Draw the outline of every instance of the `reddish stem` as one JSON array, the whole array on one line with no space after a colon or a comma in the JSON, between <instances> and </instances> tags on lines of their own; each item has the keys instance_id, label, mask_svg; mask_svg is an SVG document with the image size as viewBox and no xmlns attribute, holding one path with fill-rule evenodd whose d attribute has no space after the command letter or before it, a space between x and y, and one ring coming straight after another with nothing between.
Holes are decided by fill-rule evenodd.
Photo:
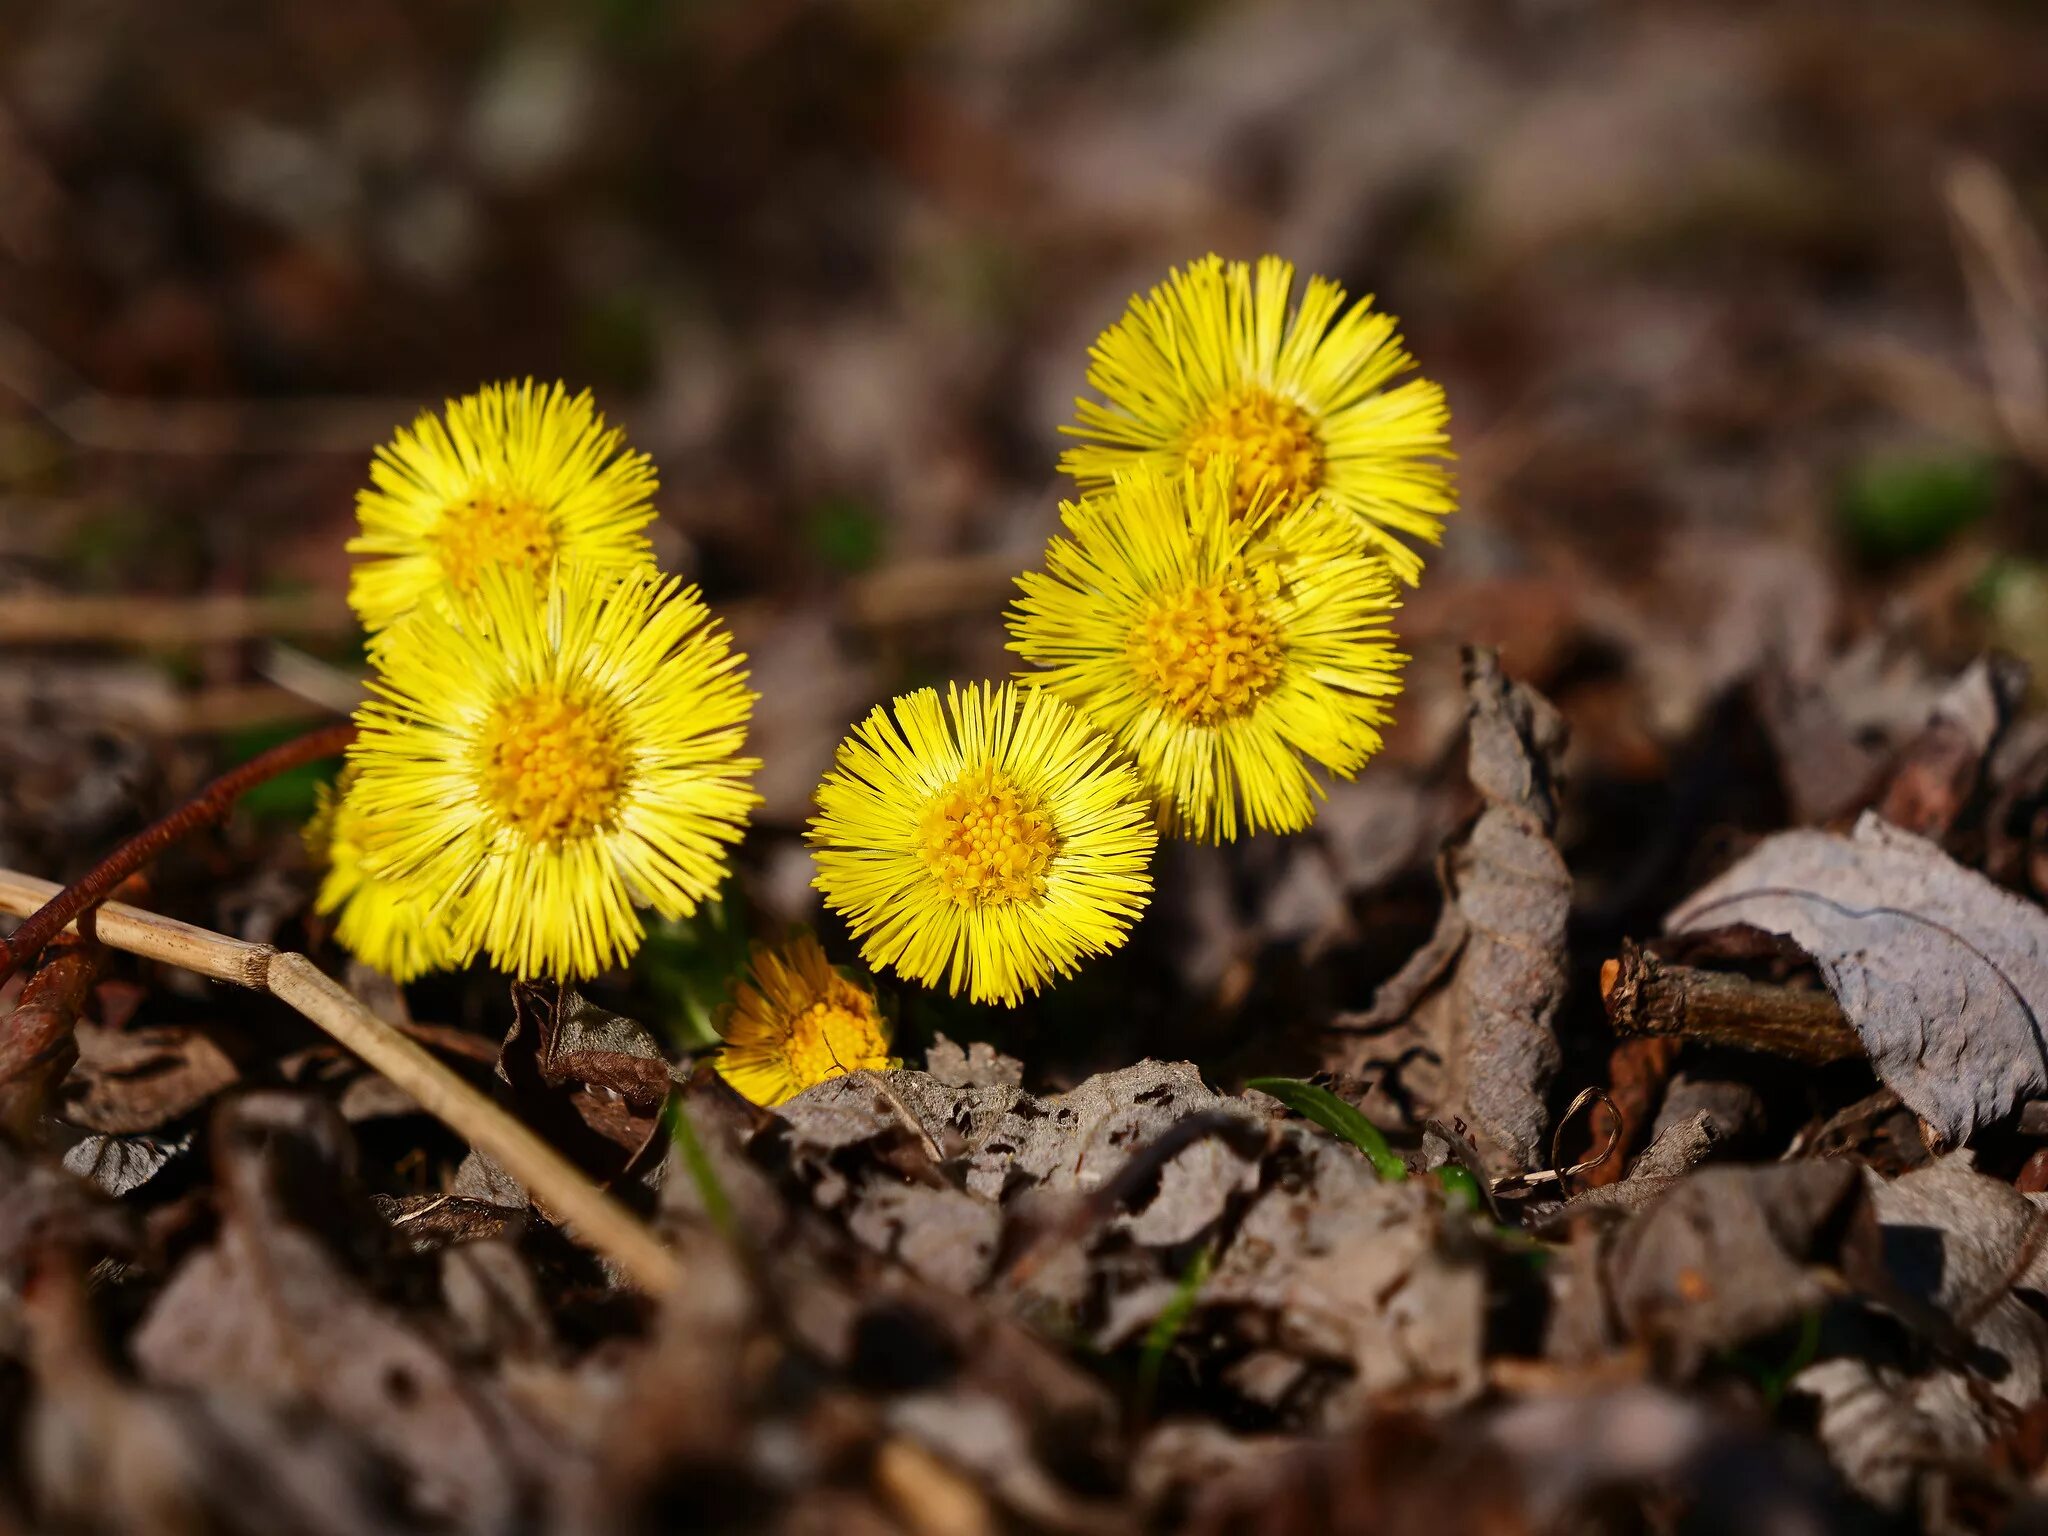
<instances>
[{"instance_id":1,"label":"reddish stem","mask_svg":"<svg viewBox=\"0 0 2048 1536\"><path fill-rule=\"evenodd\" d=\"M79 1013L99 976L105 952L99 946L79 938L60 938L46 949L43 961L24 988L0 1042L0 1132L18 1146L34 1146L49 1096L78 1058L74 1032Z\"/></svg>"},{"instance_id":2,"label":"reddish stem","mask_svg":"<svg viewBox=\"0 0 2048 1536\"><path fill-rule=\"evenodd\" d=\"M165 849L201 827L224 818L238 798L252 788L294 768L342 753L356 737L353 722L342 722L315 730L271 749L219 776L177 809L124 843L82 878L71 884L22 922L11 938L0 943L0 983L11 977L24 961L41 950L80 914L106 900L122 881Z\"/></svg>"}]
</instances>

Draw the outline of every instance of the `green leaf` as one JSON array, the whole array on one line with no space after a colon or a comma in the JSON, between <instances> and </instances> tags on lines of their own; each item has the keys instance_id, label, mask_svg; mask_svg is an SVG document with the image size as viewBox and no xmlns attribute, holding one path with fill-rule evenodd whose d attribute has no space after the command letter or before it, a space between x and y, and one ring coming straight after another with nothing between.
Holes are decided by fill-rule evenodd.
<instances>
[{"instance_id":1,"label":"green leaf","mask_svg":"<svg viewBox=\"0 0 2048 1536\"><path fill-rule=\"evenodd\" d=\"M651 923L635 968L653 999L660 1018L675 1030L678 1044L689 1051L703 1050L719 1043L713 1021L732 984L748 963L748 937L742 904L734 881L729 880L716 897L703 903L690 917Z\"/></svg>"},{"instance_id":2,"label":"green leaf","mask_svg":"<svg viewBox=\"0 0 2048 1536\"><path fill-rule=\"evenodd\" d=\"M738 1244L740 1234L733 1207L699 1138L678 1091L671 1095L664 1108L669 1131L712 1224L728 1242Z\"/></svg>"},{"instance_id":3,"label":"green leaf","mask_svg":"<svg viewBox=\"0 0 2048 1536\"><path fill-rule=\"evenodd\" d=\"M825 564L838 571L856 573L874 565L882 554L885 527L873 508L852 497L834 497L815 505L804 520L804 538L812 553Z\"/></svg>"},{"instance_id":4,"label":"green leaf","mask_svg":"<svg viewBox=\"0 0 2048 1536\"><path fill-rule=\"evenodd\" d=\"M1356 1147L1369 1161L1381 1180L1398 1181L1408 1176L1405 1162L1393 1151L1383 1134L1355 1107L1324 1088L1302 1080L1282 1077L1262 1077L1249 1080L1246 1086L1276 1098L1287 1107Z\"/></svg>"},{"instance_id":5,"label":"green leaf","mask_svg":"<svg viewBox=\"0 0 2048 1536\"><path fill-rule=\"evenodd\" d=\"M255 818L305 822L313 813L318 785L332 781L340 771L340 758L299 765L252 787L236 803L242 813ZM301 735L305 728L302 724L276 724L246 728L233 734L223 742L223 756L237 765Z\"/></svg>"},{"instance_id":6,"label":"green leaf","mask_svg":"<svg viewBox=\"0 0 2048 1536\"><path fill-rule=\"evenodd\" d=\"M1856 467L1843 487L1840 504L1842 525L1859 554L1878 561L1905 559L1931 553L1991 509L1997 486L1996 465L1984 455L1889 455L1872 457Z\"/></svg>"},{"instance_id":7,"label":"green leaf","mask_svg":"<svg viewBox=\"0 0 2048 1536\"><path fill-rule=\"evenodd\" d=\"M1727 1364L1752 1378L1768 1406L1775 1408L1779 1404L1793 1379L1815 1361L1821 1344L1823 1316L1820 1309L1811 1309L1801 1315L1792 1349L1784 1360L1775 1364L1762 1361L1749 1351L1731 1349L1722 1351L1720 1358Z\"/></svg>"},{"instance_id":8,"label":"green leaf","mask_svg":"<svg viewBox=\"0 0 2048 1536\"><path fill-rule=\"evenodd\" d=\"M1198 1252L1178 1281L1175 1291L1147 1331L1139 1363L1136 1392L1137 1418L1150 1418L1165 1357L1184 1328L1196 1305L1213 1267L1214 1255L1212 1249L1205 1248Z\"/></svg>"},{"instance_id":9,"label":"green leaf","mask_svg":"<svg viewBox=\"0 0 2048 1536\"><path fill-rule=\"evenodd\" d=\"M1445 1191L1451 1203L1469 1212L1479 1212L1484 1204L1480 1187L1470 1170L1458 1164L1445 1164L1434 1170L1435 1176Z\"/></svg>"}]
</instances>

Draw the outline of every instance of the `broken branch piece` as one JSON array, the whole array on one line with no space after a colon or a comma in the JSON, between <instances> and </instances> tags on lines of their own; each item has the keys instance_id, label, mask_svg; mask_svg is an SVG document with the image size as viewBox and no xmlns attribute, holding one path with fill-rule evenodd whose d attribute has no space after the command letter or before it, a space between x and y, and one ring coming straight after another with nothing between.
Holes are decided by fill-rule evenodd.
<instances>
[{"instance_id":1,"label":"broken branch piece","mask_svg":"<svg viewBox=\"0 0 2048 1536\"><path fill-rule=\"evenodd\" d=\"M1634 944L1625 944L1621 956L1602 965L1601 988L1611 1026L1622 1037L1662 1036L1781 1056L1811 1065L1822 1065L1864 1054L1862 1043L1830 993L1771 984L1736 974L1668 964Z\"/></svg>"},{"instance_id":2,"label":"broken branch piece","mask_svg":"<svg viewBox=\"0 0 2048 1536\"><path fill-rule=\"evenodd\" d=\"M319 970L307 957L220 934L111 901L90 916L89 931L101 944L275 996L313 1022L480 1151L492 1156L530 1191L536 1203L586 1245L615 1262L632 1284L655 1296L679 1287L682 1270L674 1254L643 1224L525 1124L501 1108ZM9 870L0 870L0 912L23 915L36 911L60 890L56 885Z\"/></svg>"}]
</instances>

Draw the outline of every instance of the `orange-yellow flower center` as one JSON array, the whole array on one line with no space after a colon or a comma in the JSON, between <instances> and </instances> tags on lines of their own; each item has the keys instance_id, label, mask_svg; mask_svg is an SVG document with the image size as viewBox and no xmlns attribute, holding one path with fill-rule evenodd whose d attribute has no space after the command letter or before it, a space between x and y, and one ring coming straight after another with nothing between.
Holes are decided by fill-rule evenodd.
<instances>
[{"instance_id":1,"label":"orange-yellow flower center","mask_svg":"<svg viewBox=\"0 0 2048 1536\"><path fill-rule=\"evenodd\" d=\"M924 864L953 901L960 906L991 905L1036 898L1045 892L1048 870L1061 845L1051 819L1034 798L997 767L986 766L964 774L930 803L922 818L918 839Z\"/></svg>"},{"instance_id":2,"label":"orange-yellow flower center","mask_svg":"<svg viewBox=\"0 0 2048 1536\"><path fill-rule=\"evenodd\" d=\"M1199 472L1218 456L1231 456L1235 462L1232 515L1243 516L1264 487L1281 507L1293 506L1321 487L1325 455L1311 415L1300 406L1257 386L1243 386L1218 398L1190 428L1183 447L1187 463Z\"/></svg>"},{"instance_id":3,"label":"orange-yellow flower center","mask_svg":"<svg viewBox=\"0 0 2048 1536\"><path fill-rule=\"evenodd\" d=\"M556 539L546 512L524 495L480 492L445 509L429 536L434 555L447 580L461 592L474 591L483 571L496 563L533 571L537 578L546 576L556 554Z\"/></svg>"},{"instance_id":4,"label":"orange-yellow flower center","mask_svg":"<svg viewBox=\"0 0 2048 1536\"><path fill-rule=\"evenodd\" d=\"M1180 593L1153 597L1128 635L1126 651L1142 691L1190 724L1210 726L1249 712L1279 677L1284 658L1278 628L1243 581L1225 580L1191 586Z\"/></svg>"},{"instance_id":5,"label":"orange-yellow flower center","mask_svg":"<svg viewBox=\"0 0 2048 1536\"><path fill-rule=\"evenodd\" d=\"M627 756L611 710L544 685L506 699L491 713L478 739L478 764L483 797L501 820L532 842L562 842L610 825L629 776Z\"/></svg>"},{"instance_id":6,"label":"orange-yellow flower center","mask_svg":"<svg viewBox=\"0 0 2048 1536\"><path fill-rule=\"evenodd\" d=\"M885 1070L891 1062L886 1031L870 1000L863 995L844 1003L819 999L790 1020L784 1049L790 1072L800 1091L832 1078L862 1070Z\"/></svg>"}]
</instances>

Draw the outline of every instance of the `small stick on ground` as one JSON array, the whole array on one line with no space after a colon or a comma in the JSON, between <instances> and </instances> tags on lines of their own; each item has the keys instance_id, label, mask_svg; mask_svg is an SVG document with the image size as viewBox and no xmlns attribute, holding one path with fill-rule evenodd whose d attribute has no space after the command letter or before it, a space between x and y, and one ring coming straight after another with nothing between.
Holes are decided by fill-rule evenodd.
<instances>
[{"instance_id":1,"label":"small stick on ground","mask_svg":"<svg viewBox=\"0 0 2048 1536\"><path fill-rule=\"evenodd\" d=\"M617 1263L628 1279L648 1294L661 1295L680 1286L683 1271L675 1255L645 1226L538 1135L364 1005L302 955L235 939L116 902L100 907L92 925L100 944L273 995L305 1016L479 1150L494 1158L529 1190L537 1204L585 1244ZM0 869L0 912L25 913L40 909L60 892L53 883Z\"/></svg>"},{"instance_id":2,"label":"small stick on ground","mask_svg":"<svg viewBox=\"0 0 2048 1536\"><path fill-rule=\"evenodd\" d=\"M339 638L354 633L357 620L341 598L298 594L285 597L216 593L187 598L168 598L138 594L92 595L30 593L0 598L0 646L76 644L141 649L239 642L251 638L287 635Z\"/></svg>"},{"instance_id":3,"label":"small stick on ground","mask_svg":"<svg viewBox=\"0 0 2048 1536\"><path fill-rule=\"evenodd\" d=\"M1862 1042L1831 995L1824 991L1780 986L1734 974L1665 963L1634 944L1627 944L1619 958L1604 963L1600 982L1609 1020L1616 1033L1624 1037L1672 1037L1706 1044L1781 1056L1810 1065L1822 1065L1863 1055Z\"/></svg>"},{"instance_id":4,"label":"small stick on ground","mask_svg":"<svg viewBox=\"0 0 2048 1536\"><path fill-rule=\"evenodd\" d=\"M354 723L339 722L288 741L219 776L179 808L119 846L81 879L55 892L48 901L30 914L10 939L0 943L0 983L7 979L78 916L107 898L120 883L165 849L205 825L225 818L238 798L252 788L294 768L340 754L355 740Z\"/></svg>"}]
</instances>

